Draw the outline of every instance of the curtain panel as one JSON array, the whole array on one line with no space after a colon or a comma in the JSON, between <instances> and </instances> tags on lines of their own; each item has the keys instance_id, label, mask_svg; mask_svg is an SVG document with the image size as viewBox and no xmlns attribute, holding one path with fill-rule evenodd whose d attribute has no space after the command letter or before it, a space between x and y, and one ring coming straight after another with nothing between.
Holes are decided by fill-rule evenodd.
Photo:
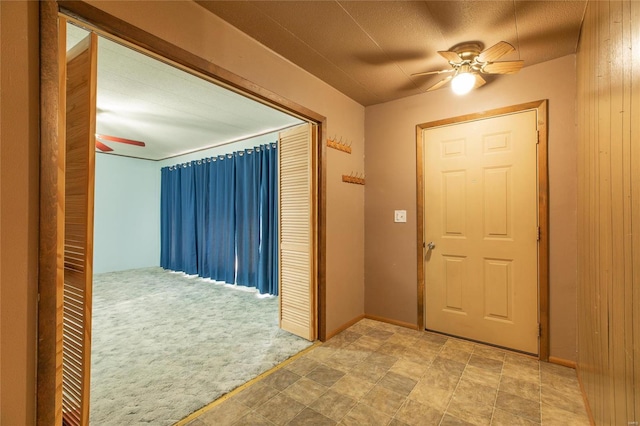
<instances>
[{"instance_id":1,"label":"curtain panel","mask_svg":"<svg viewBox=\"0 0 640 426\"><path fill-rule=\"evenodd\" d=\"M161 264L163 268L237 285L257 288L260 293L278 295L277 231L278 227L277 199L277 145L274 143L232 153L162 168L161 175Z\"/></svg>"}]
</instances>

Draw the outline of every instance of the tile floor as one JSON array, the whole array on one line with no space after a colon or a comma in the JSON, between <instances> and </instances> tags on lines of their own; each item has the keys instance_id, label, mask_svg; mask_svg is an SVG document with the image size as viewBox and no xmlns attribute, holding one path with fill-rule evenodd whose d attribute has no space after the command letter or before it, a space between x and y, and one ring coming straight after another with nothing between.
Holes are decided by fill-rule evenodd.
<instances>
[{"instance_id":1,"label":"tile floor","mask_svg":"<svg viewBox=\"0 0 640 426\"><path fill-rule=\"evenodd\" d=\"M486 346L427 332L421 332L363 318L358 323L220 403L214 405L187 425L192 426L217 425L394 425L589 425L575 370Z\"/></svg>"}]
</instances>

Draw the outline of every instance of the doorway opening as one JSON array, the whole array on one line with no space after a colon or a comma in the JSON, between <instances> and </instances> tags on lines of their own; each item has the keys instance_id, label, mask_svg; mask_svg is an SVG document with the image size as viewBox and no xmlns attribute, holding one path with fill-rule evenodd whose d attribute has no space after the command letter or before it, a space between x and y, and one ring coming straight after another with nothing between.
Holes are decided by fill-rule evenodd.
<instances>
[{"instance_id":1,"label":"doorway opening","mask_svg":"<svg viewBox=\"0 0 640 426\"><path fill-rule=\"evenodd\" d=\"M61 89L65 71L60 66L60 56L64 51L64 42L58 34L58 5L54 1L43 5L41 14L42 56L42 139L41 164L44 178L41 187L41 218L48 218L41 221L41 258L39 328L38 417L45 423L58 424L62 421L63 413L61 398L62 330L60 324L63 318L64 256L65 203L64 178L65 166L63 141L57 138L63 125L58 107L63 96ZM94 32L110 37L191 73L212 83L231 89L245 97L292 115L310 124L308 152L310 156L308 163L310 176L308 190L311 227L308 240L312 246L309 255L313 265L310 269L310 302L313 317L311 335L323 340L325 335L324 290L324 223L325 219L324 144L318 143L324 133L325 118L305 108L244 80L197 57L85 4L66 4L70 8L65 13L83 17Z\"/></svg>"}]
</instances>

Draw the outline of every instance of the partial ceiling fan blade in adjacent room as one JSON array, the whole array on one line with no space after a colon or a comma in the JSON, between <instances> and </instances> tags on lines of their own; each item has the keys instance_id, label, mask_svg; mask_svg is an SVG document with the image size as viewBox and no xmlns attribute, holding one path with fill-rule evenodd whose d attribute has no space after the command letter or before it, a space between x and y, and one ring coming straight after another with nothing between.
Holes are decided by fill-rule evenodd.
<instances>
[{"instance_id":1,"label":"partial ceiling fan blade in adjacent room","mask_svg":"<svg viewBox=\"0 0 640 426\"><path fill-rule=\"evenodd\" d=\"M514 74L518 72L524 65L524 61L520 60L516 61L510 61L496 62L490 63L482 67L482 72L489 74Z\"/></svg>"},{"instance_id":2,"label":"partial ceiling fan blade in adjacent room","mask_svg":"<svg viewBox=\"0 0 640 426\"><path fill-rule=\"evenodd\" d=\"M113 136L98 134L96 134L96 138L108 141L127 144L137 146L144 147L146 146L145 142L139 141L123 138Z\"/></svg>"},{"instance_id":3,"label":"partial ceiling fan blade in adjacent room","mask_svg":"<svg viewBox=\"0 0 640 426\"><path fill-rule=\"evenodd\" d=\"M505 55L516 50L511 44L504 41L501 41L481 52L478 56L478 61L483 62L493 62Z\"/></svg>"},{"instance_id":4,"label":"partial ceiling fan blade in adjacent room","mask_svg":"<svg viewBox=\"0 0 640 426\"><path fill-rule=\"evenodd\" d=\"M452 80L453 76L449 76L442 80L441 80L433 85L427 89L427 91L431 91L436 90L442 87L448 83Z\"/></svg>"},{"instance_id":5,"label":"partial ceiling fan blade in adjacent room","mask_svg":"<svg viewBox=\"0 0 640 426\"><path fill-rule=\"evenodd\" d=\"M103 152L108 152L113 151L113 149L101 142L97 140L96 139L95 144L96 148Z\"/></svg>"}]
</instances>

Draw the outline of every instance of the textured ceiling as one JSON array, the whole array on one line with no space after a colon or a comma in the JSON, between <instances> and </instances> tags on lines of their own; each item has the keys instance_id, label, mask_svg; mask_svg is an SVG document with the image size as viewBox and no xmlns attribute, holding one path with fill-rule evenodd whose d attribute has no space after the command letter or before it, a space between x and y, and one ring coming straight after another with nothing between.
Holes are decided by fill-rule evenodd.
<instances>
[{"instance_id":1,"label":"textured ceiling","mask_svg":"<svg viewBox=\"0 0 640 426\"><path fill-rule=\"evenodd\" d=\"M98 67L96 133L145 142L145 147L105 141L107 145L114 149L113 154L155 160L159 160L221 144L271 132L298 124L300 120L273 109L104 38L100 37L98 43ZM84 30L69 24L67 46L68 50L89 33Z\"/></svg>"},{"instance_id":2,"label":"textured ceiling","mask_svg":"<svg viewBox=\"0 0 640 426\"><path fill-rule=\"evenodd\" d=\"M299 66L310 72L363 105L370 105L421 93L442 77L438 76L411 77L411 73L448 68L447 62L435 53L466 41L480 41L486 48L503 39L518 49L502 60L522 59L528 66L575 52L586 1L515 1L198 1L199 4ZM145 148L110 142L115 154L158 160L296 125L301 121L108 40L100 37L98 60L97 133L146 142ZM70 24L68 34L69 47L85 36L87 32Z\"/></svg>"},{"instance_id":3,"label":"textured ceiling","mask_svg":"<svg viewBox=\"0 0 640 426\"><path fill-rule=\"evenodd\" d=\"M365 106L380 103L423 92L442 77L438 76L411 77L412 73L447 68L447 62L435 53L439 50L446 50L461 42L479 41L488 47L499 41L507 41L518 49L500 60L522 59L527 66L559 57L575 52L586 1L295 1L217 1L197 1L201 6L212 12L268 47Z\"/></svg>"}]
</instances>

